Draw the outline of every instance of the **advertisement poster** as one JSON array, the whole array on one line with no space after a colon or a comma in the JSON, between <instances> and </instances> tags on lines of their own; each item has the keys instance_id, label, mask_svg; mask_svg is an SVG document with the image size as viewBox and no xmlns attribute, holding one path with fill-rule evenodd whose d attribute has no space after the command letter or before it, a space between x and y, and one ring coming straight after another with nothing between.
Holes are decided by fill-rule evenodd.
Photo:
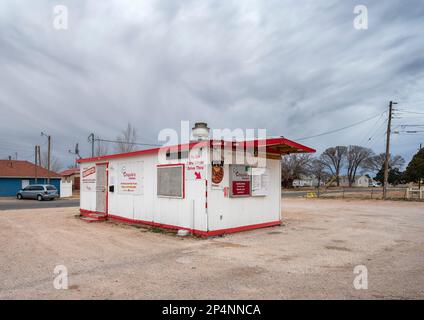
<instances>
[{"instance_id":1,"label":"advertisement poster","mask_svg":"<svg viewBox=\"0 0 424 320\"><path fill-rule=\"evenodd\" d=\"M262 168L252 168L252 196L264 196L268 195L269 181L269 176L268 169Z\"/></svg>"},{"instance_id":2,"label":"advertisement poster","mask_svg":"<svg viewBox=\"0 0 424 320\"><path fill-rule=\"evenodd\" d=\"M189 154L189 158L186 165L186 174L185 176L186 180L204 180L206 177L206 162L204 154L201 149L197 148L198 149L192 149Z\"/></svg>"},{"instance_id":3,"label":"advertisement poster","mask_svg":"<svg viewBox=\"0 0 424 320\"><path fill-rule=\"evenodd\" d=\"M82 174L81 181L81 189L84 191L92 192L96 191L96 167L94 166L90 166L88 167L82 167L81 170Z\"/></svg>"},{"instance_id":4,"label":"advertisement poster","mask_svg":"<svg viewBox=\"0 0 424 320\"><path fill-rule=\"evenodd\" d=\"M143 162L128 162L126 163L120 163L118 166L118 172L117 190L119 194L130 194L139 195L144 193L142 188L143 184Z\"/></svg>"},{"instance_id":5,"label":"advertisement poster","mask_svg":"<svg viewBox=\"0 0 424 320\"><path fill-rule=\"evenodd\" d=\"M240 165L230 165L230 182L231 190L230 197L245 197L250 196L251 182L250 174L250 170L248 166Z\"/></svg>"},{"instance_id":6,"label":"advertisement poster","mask_svg":"<svg viewBox=\"0 0 424 320\"><path fill-rule=\"evenodd\" d=\"M212 180L212 188L215 189L221 189L223 188L224 170L224 161L212 161L212 168L211 166L212 177L211 182Z\"/></svg>"}]
</instances>

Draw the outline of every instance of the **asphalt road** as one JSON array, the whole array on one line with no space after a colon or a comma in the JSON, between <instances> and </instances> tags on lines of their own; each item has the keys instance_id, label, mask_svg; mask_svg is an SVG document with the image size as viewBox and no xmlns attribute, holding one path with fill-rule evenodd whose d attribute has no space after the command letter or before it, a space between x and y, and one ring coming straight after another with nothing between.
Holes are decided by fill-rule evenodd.
<instances>
[{"instance_id":1,"label":"asphalt road","mask_svg":"<svg viewBox=\"0 0 424 320\"><path fill-rule=\"evenodd\" d=\"M78 207L80 202L79 203L79 199L60 199L49 201L39 201L30 199L26 199L20 200L12 198L0 198L0 210L28 209L47 208L74 207Z\"/></svg>"}]
</instances>

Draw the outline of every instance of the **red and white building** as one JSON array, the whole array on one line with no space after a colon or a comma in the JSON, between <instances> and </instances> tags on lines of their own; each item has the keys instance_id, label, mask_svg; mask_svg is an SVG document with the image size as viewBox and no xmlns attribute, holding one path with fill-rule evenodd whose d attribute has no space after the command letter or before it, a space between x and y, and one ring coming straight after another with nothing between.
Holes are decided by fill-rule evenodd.
<instances>
[{"instance_id":1,"label":"red and white building","mask_svg":"<svg viewBox=\"0 0 424 320\"><path fill-rule=\"evenodd\" d=\"M187 230L194 234L202 236L211 236L257 228L280 225L281 219L281 154L315 152L315 150L281 137L249 141L232 142L209 140L197 141L172 147L151 149L79 160L81 181L80 212L88 220L109 219L118 221L166 228Z\"/></svg>"}]
</instances>

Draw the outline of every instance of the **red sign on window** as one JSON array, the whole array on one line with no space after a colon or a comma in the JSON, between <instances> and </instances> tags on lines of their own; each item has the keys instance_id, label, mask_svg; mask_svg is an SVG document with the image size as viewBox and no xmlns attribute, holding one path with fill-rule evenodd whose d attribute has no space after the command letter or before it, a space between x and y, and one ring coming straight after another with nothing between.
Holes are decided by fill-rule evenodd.
<instances>
[{"instance_id":1,"label":"red sign on window","mask_svg":"<svg viewBox=\"0 0 424 320\"><path fill-rule=\"evenodd\" d=\"M249 196L250 194L250 181L233 181L232 184L232 195L235 196Z\"/></svg>"},{"instance_id":2,"label":"red sign on window","mask_svg":"<svg viewBox=\"0 0 424 320\"><path fill-rule=\"evenodd\" d=\"M230 174L231 192L230 197L245 197L251 195L251 181L249 173L249 167L242 165L230 165Z\"/></svg>"}]
</instances>

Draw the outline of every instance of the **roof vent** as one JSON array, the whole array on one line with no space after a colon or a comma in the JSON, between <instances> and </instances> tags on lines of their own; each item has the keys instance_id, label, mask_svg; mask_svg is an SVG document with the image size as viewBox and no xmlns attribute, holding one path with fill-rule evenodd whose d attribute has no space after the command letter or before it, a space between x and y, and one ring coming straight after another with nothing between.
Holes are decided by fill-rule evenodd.
<instances>
[{"instance_id":1,"label":"roof vent","mask_svg":"<svg viewBox=\"0 0 424 320\"><path fill-rule=\"evenodd\" d=\"M193 140L199 141L202 140L207 140L209 137L210 128L207 125L207 123L201 122L197 122L193 128L192 127L192 132Z\"/></svg>"}]
</instances>

